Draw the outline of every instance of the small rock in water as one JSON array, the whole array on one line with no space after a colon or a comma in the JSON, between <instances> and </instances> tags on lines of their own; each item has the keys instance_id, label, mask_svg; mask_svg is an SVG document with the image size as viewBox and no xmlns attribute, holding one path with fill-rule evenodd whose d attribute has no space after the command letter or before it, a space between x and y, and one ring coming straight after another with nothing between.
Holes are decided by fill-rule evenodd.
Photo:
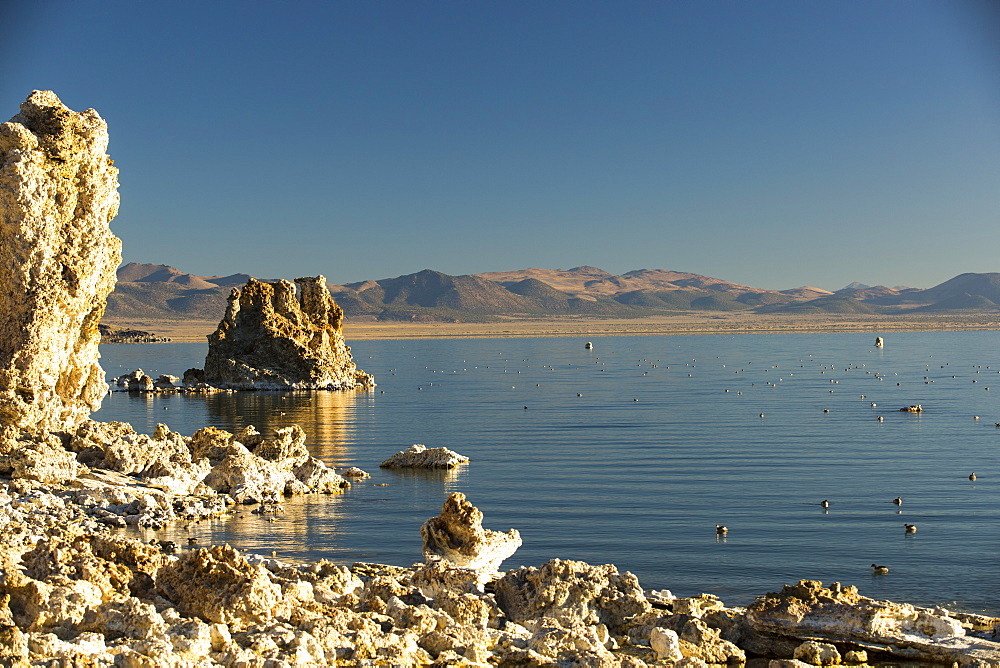
<instances>
[{"instance_id":1,"label":"small rock in water","mask_svg":"<svg viewBox=\"0 0 1000 668\"><path fill-rule=\"evenodd\" d=\"M384 461L380 464L380 468L452 468L460 464L470 462L469 458L443 447L429 448L422 444L414 444L404 451L400 451Z\"/></svg>"}]
</instances>

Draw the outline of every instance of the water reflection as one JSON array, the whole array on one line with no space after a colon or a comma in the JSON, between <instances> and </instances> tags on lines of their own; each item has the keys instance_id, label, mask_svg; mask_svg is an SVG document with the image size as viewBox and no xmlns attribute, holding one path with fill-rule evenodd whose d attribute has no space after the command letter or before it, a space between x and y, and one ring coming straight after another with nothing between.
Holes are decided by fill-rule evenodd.
<instances>
[{"instance_id":1,"label":"water reflection","mask_svg":"<svg viewBox=\"0 0 1000 668\"><path fill-rule=\"evenodd\" d=\"M283 505L283 511L272 515L255 514L253 510L257 506L238 506L229 517L183 523L175 523L157 531L146 529L130 529L126 532L145 541L155 540L174 541L180 549L193 549L214 544L228 544L248 552L269 555L273 552L281 559L300 563L315 557L317 552L328 558L349 557L344 552L341 527L343 523L343 495L309 495L288 500Z\"/></svg>"},{"instance_id":2,"label":"water reflection","mask_svg":"<svg viewBox=\"0 0 1000 668\"><path fill-rule=\"evenodd\" d=\"M313 455L334 467L360 466L373 477L355 482L342 495L312 495L284 499L283 512L273 515L253 514L254 506L237 506L229 517L172 525L156 531L131 528L126 531L145 540L173 540L181 550L226 543L245 551L271 555L295 563L324 558L337 562L372 561L408 563L420 560L420 525L440 511L442 502L450 492L466 490L470 484L468 464L449 470L382 470L377 464L402 447L373 437L358 426L373 421L376 395L367 392L250 392L197 395L113 395L108 410L142 417L150 425L169 415L182 421L168 421L171 429L187 434L208 425L236 433L250 424L266 435L277 428L298 424L306 431L308 447ZM409 527L409 531L383 534L389 524ZM378 541L371 540L372 533L381 535Z\"/></svg>"},{"instance_id":3,"label":"water reflection","mask_svg":"<svg viewBox=\"0 0 1000 668\"><path fill-rule=\"evenodd\" d=\"M266 435L275 429L298 424L306 433L308 446L313 455L330 465L341 467L356 465L366 468L371 466L371 461L358 463L359 455L353 448L345 447L345 443L357 443L358 419L369 420L374 408L374 393L315 391L311 392L251 392L196 394L129 393L115 392L105 398L101 411L93 415L96 420L118 420L129 422L139 433L152 433L158 423L166 423L171 430L188 435L203 427L212 426L235 433L250 425Z\"/></svg>"},{"instance_id":4,"label":"water reflection","mask_svg":"<svg viewBox=\"0 0 1000 668\"><path fill-rule=\"evenodd\" d=\"M448 470L438 469L396 469L385 471L391 478L390 484L405 490L411 490L415 493L424 494L428 488L440 485L443 496L461 490L467 485L468 473L468 465L464 464Z\"/></svg>"},{"instance_id":5,"label":"water reflection","mask_svg":"<svg viewBox=\"0 0 1000 668\"><path fill-rule=\"evenodd\" d=\"M372 470L372 479L356 482L341 495L309 495L284 499L283 512L272 515L254 514L255 506L237 506L229 517L169 525L157 531L135 528L124 531L145 541L160 540L174 541L182 551L215 544L229 544L246 552L272 555L293 563L302 563L323 558L347 564L357 561L369 561L404 564L419 561L421 547L420 526L429 518L438 514L445 496L467 485L467 465L451 470ZM387 524L407 527L406 531L383 533ZM372 540L373 533L380 535L378 540ZM440 494L430 493L437 488Z\"/></svg>"},{"instance_id":6,"label":"water reflection","mask_svg":"<svg viewBox=\"0 0 1000 668\"><path fill-rule=\"evenodd\" d=\"M349 392L312 391L308 392L250 392L210 394L205 397L206 423L235 432L248 425L254 425L261 433L269 434L271 430L297 424L305 430L309 447L313 455L334 466L352 466L358 454L344 447L344 442L353 442L357 424L356 414L358 410L370 408L374 400L374 393Z\"/></svg>"}]
</instances>

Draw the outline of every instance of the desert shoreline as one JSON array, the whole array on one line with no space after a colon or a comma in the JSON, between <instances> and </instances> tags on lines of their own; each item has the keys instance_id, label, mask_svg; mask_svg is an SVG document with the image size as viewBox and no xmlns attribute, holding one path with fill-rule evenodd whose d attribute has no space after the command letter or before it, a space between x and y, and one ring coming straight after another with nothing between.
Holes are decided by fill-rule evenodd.
<instances>
[{"instance_id":1,"label":"desert shoreline","mask_svg":"<svg viewBox=\"0 0 1000 668\"><path fill-rule=\"evenodd\" d=\"M407 339L573 337L638 336L868 332L877 335L887 332L926 331L976 331L1000 329L1000 314L991 314L861 318L854 316L762 316L749 314L709 313L630 319L563 318L559 319L514 319L492 322L381 322L345 319L344 332L346 338L353 341ZM105 324L136 328L179 342L202 342L216 329L218 321L188 320L106 319Z\"/></svg>"}]
</instances>

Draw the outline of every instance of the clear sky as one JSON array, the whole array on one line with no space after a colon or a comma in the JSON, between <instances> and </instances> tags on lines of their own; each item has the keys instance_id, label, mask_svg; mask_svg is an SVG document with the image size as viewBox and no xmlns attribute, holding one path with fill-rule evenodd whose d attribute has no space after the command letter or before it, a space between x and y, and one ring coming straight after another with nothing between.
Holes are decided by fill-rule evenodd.
<instances>
[{"instance_id":1,"label":"clear sky","mask_svg":"<svg viewBox=\"0 0 1000 668\"><path fill-rule=\"evenodd\" d=\"M392 277L428 268L454 275L531 267L566 269L587 263L617 274L640 268L688 271L775 290L810 284L835 290L850 282L930 287L962 272L1000 272L1000 3L995 0L735 1L314 1L4 0L0 27L0 118L9 119L32 89L52 89L73 109L95 108L110 123L111 155L120 169L122 208L112 227L124 242L124 260L165 264L199 275L244 272L267 278L322 274L335 283Z\"/></svg>"}]
</instances>

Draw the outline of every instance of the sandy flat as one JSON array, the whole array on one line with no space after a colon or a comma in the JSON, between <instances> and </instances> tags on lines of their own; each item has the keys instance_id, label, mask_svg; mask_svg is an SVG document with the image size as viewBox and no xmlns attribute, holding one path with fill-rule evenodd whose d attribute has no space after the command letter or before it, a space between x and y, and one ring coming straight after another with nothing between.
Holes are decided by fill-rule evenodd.
<instances>
[{"instance_id":1,"label":"sandy flat","mask_svg":"<svg viewBox=\"0 0 1000 668\"><path fill-rule=\"evenodd\" d=\"M516 319L487 323L406 322L345 322L344 333L347 340L426 338L482 338L564 336L598 337L616 335L727 334L868 331L875 335L890 331L955 330L1000 330L1000 314L893 316L839 316L765 315L738 313L694 313L631 319L570 318ZM104 320L108 324L125 326L146 331L179 342L205 341L207 336L217 328L218 320L138 320L132 321Z\"/></svg>"}]
</instances>

